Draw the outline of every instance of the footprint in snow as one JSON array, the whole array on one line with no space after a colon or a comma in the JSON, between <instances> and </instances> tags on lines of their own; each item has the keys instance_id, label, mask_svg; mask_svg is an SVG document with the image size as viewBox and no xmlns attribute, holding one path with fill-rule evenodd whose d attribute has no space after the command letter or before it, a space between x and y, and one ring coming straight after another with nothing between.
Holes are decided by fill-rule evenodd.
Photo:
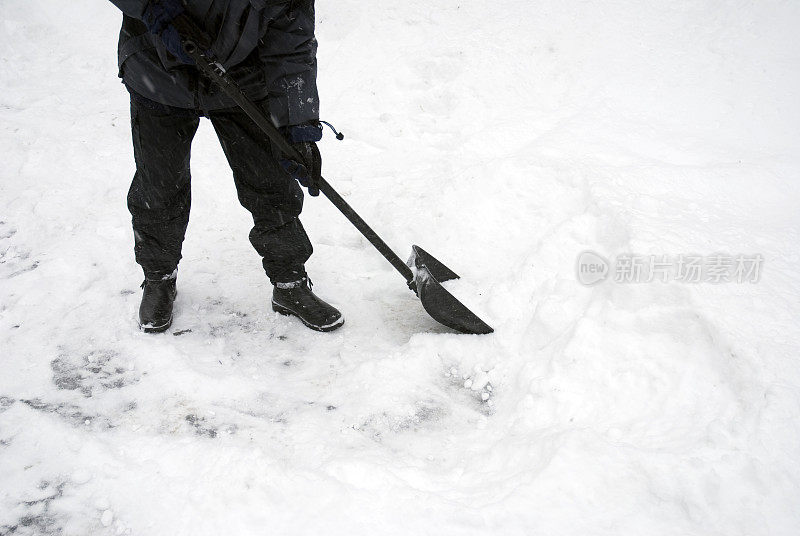
<instances>
[{"instance_id":1,"label":"footprint in snow","mask_svg":"<svg viewBox=\"0 0 800 536\"><path fill-rule=\"evenodd\" d=\"M20 495L18 504L13 510L17 516L15 520L0 526L0 535L23 534L31 534L54 535L63 533L59 517L51 506L53 502L58 501L64 494L66 483L62 482L56 483L42 480L34 488L19 490Z\"/></svg>"},{"instance_id":2,"label":"footprint in snow","mask_svg":"<svg viewBox=\"0 0 800 536\"><path fill-rule=\"evenodd\" d=\"M51 368L53 372L52 380L58 389L65 390L77 390L88 398L109 390L122 388L139 381L139 377L134 373L129 364L123 360L119 353L113 350L94 350L76 359L68 354L63 353L51 362Z\"/></svg>"}]
</instances>

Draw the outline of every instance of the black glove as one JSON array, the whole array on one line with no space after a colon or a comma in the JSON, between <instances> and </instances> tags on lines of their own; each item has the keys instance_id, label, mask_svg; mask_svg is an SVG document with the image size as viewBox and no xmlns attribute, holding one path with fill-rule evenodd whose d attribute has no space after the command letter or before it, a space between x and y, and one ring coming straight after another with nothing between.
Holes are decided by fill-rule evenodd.
<instances>
[{"instance_id":1,"label":"black glove","mask_svg":"<svg viewBox=\"0 0 800 536\"><path fill-rule=\"evenodd\" d=\"M303 161L301 162L288 158L283 158L280 162L286 172L301 184L308 189L308 193L314 197L318 196L320 192L319 187L321 175L321 154L315 142L303 142L301 143L292 144L295 149L300 155Z\"/></svg>"},{"instance_id":2,"label":"black glove","mask_svg":"<svg viewBox=\"0 0 800 536\"><path fill-rule=\"evenodd\" d=\"M302 185L308 189L308 194L315 198L320 192L319 187L321 176L321 155L316 143L322 136L322 128L317 123L287 127L284 132L288 140L299 154L302 159L301 163L286 155L280 159L280 163L288 174Z\"/></svg>"},{"instance_id":3,"label":"black glove","mask_svg":"<svg viewBox=\"0 0 800 536\"><path fill-rule=\"evenodd\" d=\"M183 50L181 35L175 24L176 19L184 14L185 10L181 0L150 0L144 10L142 19L149 32L160 38L169 52L182 63L193 66L194 62Z\"/></svg>"}]
</instances>

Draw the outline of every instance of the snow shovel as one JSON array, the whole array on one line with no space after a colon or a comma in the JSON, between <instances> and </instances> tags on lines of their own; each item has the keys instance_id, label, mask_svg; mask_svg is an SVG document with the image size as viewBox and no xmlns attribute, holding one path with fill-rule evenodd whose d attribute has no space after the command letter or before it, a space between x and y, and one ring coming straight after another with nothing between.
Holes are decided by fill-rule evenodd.
<instances>
[{"instance_id":1,"label":"snow shovel","mask_svg":"<svg viewBox=\"0 0 800 536\"><path fill-rule=\"evenodd\" d=\"M418 246L412 246L412 254L406 265L333 188L325 179L320 178L319 189L387 260L404 278L409 288L416 293L429 315L440 323L461 333L474 334L491 334L494 330L446 290L441 283L460 277L431 255ZM185 53L193 59L202 73L217 85L240 106L243 110L283 153L301 163L302 158L280 132L252 101L248 99L219 62L207 56L193 39L184 39L183 44Z\"/></svg>"}]
</instances>

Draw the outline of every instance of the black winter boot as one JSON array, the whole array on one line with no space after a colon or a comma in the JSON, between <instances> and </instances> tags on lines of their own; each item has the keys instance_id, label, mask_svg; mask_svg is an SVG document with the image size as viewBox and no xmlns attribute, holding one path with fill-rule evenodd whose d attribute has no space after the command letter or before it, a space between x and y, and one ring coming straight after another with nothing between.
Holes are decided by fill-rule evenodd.
<instances>
[{"instance_id":1,"label":"black winter boot","mask_svg":"<svg viewBox=\"0 0 800 536\"><path fill-rule=\"evenodd\" d=\"M291 283L280 283L276 284L273 292L272 303L273 310L284 315L293 315L297 317L308 327L314 330L324 332L333 331L343 325L344 319L338 310L315 295L311 289L311 284L307 277L299 281Z\"/></svg>"},{"instance_id":2,"label":"black winter boot","mask_svg":"<svg viewBox=\"0 0 800 536\"><path fill-rule=\"evenodd\" d=\"M143 294L139 312L139 321L140 329L147 333L157 333L165 331L170 327L173 317L173 305L177 292L175 274L159 280L152 280L146 279L142 284Z\"/></svg>"}]
</instances>

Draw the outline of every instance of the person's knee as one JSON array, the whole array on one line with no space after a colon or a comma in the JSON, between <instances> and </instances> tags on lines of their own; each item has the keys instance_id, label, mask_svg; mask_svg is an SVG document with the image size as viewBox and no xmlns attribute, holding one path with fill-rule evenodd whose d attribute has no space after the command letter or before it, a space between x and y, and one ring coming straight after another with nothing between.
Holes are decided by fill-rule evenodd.
<instances>
[{"instance_id":1,"label":"person's knee","mask_svg":"<svg viewBox=\"0 0 800 536\"><path fill-rule=\"evenodd\" d=\"M135 221L154 224L168 224L178 221L188 220L191 204L191 194L188 186L170 192L155 188L147 188L134 182L130 190L127 199L128 208Z\"/></svg>"},{"instance_id":2,"label":"person's knee","mask_svg":"<svg viewBox=\"0 0 800 536\"><path fill-rule=\"evenodd\" d=\"M297 263L302 263L306 261L313 251L311 243L299 219L293 218L278 225L269 225L275 222L263 221L257 221L250 233L251 244L262 257Z\"/></svg>"}]
</instances>

